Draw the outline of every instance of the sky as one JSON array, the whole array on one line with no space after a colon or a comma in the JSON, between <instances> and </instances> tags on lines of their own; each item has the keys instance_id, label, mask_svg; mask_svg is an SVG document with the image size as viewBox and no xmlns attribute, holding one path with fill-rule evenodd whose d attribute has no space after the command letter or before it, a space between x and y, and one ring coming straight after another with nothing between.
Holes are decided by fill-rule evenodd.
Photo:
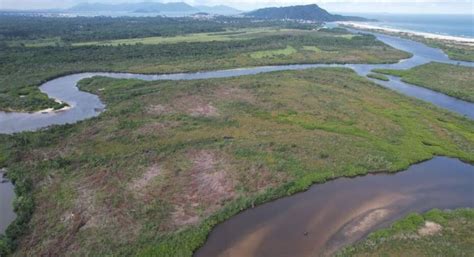
<instances>
[{"instance_id":1,"label":"sky","mask_svg":"<svg viewBox=\"0 0 474 257\"><path fill-rule=\"evenodd\" d=\"M311 4L315 3L331 12L342 13L410 13L418 14L447 13L451 14L458 13L470 14L474 15L474 0L172 0L174 1L158 0L0 0L0 9L37 9L60 8L67 8L79 3L89 2L93 3L97 2L106 3L141 2L147 1L152 2L176 2L181 1L193 5L227 5L242 10L250 10L263 7L274 6L283 6L303 4Z\"/></svg>"}]
</instances>

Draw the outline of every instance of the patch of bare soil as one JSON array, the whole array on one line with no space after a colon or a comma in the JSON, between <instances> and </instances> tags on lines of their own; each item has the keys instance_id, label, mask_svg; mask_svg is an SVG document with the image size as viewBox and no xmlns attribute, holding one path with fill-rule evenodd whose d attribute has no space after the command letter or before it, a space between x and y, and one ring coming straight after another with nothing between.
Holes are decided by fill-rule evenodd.
<instances>
[{"instance_id":1,"label":"patch of bare soil","mask_svg":"<svg viewBox=\"0 0 474 257\"><path fill-rule=\"evenodd\" d=\"M74 206L62 215L59 221L63 224L64 230L54 235L47 241L47 245L40 256L60 256L66 252L73 253L80 250L81 246L77 239L78 234L86 230L97 231L102 230L115 231L114 237L122 239L132 239L138 237L141 226L127 212L129 209L128 203L124 202L116 206L116 203L111 200L113 197L123 193L120 187L114 186L113 179L123 179L120 174L106 170L101 170L85 178L76 186L77 196L74 202ZM147 178L154 176L160 170L154 167L146 171L142 178L135 181L135 187L140 187ZM121 229L127 226L126 230ZM88 243L96 244L93 241Z\"/></svg>"},{"instance_id":2,"label":"patch of bare soil","mask_svg":"<svg viewBox=\"0 0 474 257\"><path fill-rule=\"evenodd\" d=\"M75 215L80 215L84 221L83 228L107 226L108 222L112 218L110 214L111 210L97 199L98 192L103 191L108 192L108 195L114 195L119 190L114 187L110 183L120 175L105 169L96 172L85 178L76 188L78 197L75 201L75 206L72 212Z\"/></svg>"},{"instance_id":3,"label":"patch of bare soil","mask_svg":"<svg viewBox=\"0 0 474 257\"><path fill-rule=\"evenodd\" d=\"M425 221L425 223L423 227L422 227L418 230L418 234L421 236L431 236L437 234L442 230L442 226L441 225L431 221Z\"/></svg>"},{"instance_id":4,"label":"patch of bare soil","mask_svg":"<svg viewBox=\"0 0 474 257\"><path fill-rule=\"evenodd\" d=\"M174 100L172 105L176 109L182 112L184 112L192 116L199 116L210 117L217 116L218 112L216 108L212 105L212 103L206 100L199 96L193 95L184 95L186 96L181 96Z\"/></svg>"},{"instance_id":5,"label":"patch of bare soil","mask_svg":"<svg viewBox=\"0 0 474 257\"><path fill-rule=\"evenodd\" d=\"M188 157L192 164L189 173L189 177L184 186L184 191L175 207L172 217L174 224L178 226L192 224L196 224L202 216L206 216L217 210L223 201L233 198L235 196L234 185L234 181L230 172L230 166L224 157L213 151L205 150L196 150L188 153ZM199 214L197 210L201 210Z\"/></svg>"},{"instance_id":6,"label":"patch of bare soil","mask_svg":"<svg viewBox=\"0 0 474 257\"><path fill-rule=\"evenodd\" d=\"M76 236L82 229L102 226L103 220L107 212L95 202L95 191L87 186L81 186L77 188L78 192L78 196L72 209L68 211L61 216L60 221L64 225L65 230L53 236L48 240L46 242L41 250L40 256L59 256L67 252L73 252L79 249L79 246L76 241Z\"/></svg>"},{"instance_id":7,"label":"patch of bare soil","mask_svg":"<svg viewBox=\"0 0 474 257\"><path fill-rule=\"evenodd\" d=\"M191 108L188 110L190 115L192 116L199 117L197 116L210 117L216 116L218 115L218 111L217 110L211 103L206 103L208 104L201 104L192 108Z\"/></svg>"},{"instance_id":8,"label":"patch of bare soil","mask_svg":"<svg viewBox=\"0 0 474 257\"><path fill-rule=\"evenodd\" d=\"M254 193L261 191L263 191L269 187L275 186L284 182L288 181L289 175L285 173L281 172L274 174L272 174L266 166L262 165L253 165L247 168L242 172L239 173L238 177L239 183L245 187L247 191Z\"/></svg>"},{"instance_id":9,"label":"patch of bare soil","mask_svg":"<svg viewBox=\"0 0 474 257\"><path fill-rule=\"evenodd\" d=\"M176 226L181 226L190 225L198 223L199 219L199 215L196 214L192 212L188 212L186 211L184 206L176 205L174 211L172 214L172 218Z\"/></svg>"},{"instance_id":10,"label":"patch of bare soil","mask_svg":"<svg viewBox=\"0 0 474 257\"><path fill-rule=\"evenodd\" d=\"M129 184L129 188L132 192L139 193L143 192L145 187L149 185L150 181L161 174L161 168L160 166L155 164L147 169L144 174L140 177L134 180Z\"/></svg>"},{"instance_id":11,"label":"patch of bare soil","mask_svg":"<svg viewBox=\"0 0 474 257\"><path fill-rule=\"evenodd\" d=\"M107 212L105 208L99 207L99 205L96 201L95 197L95 193L92 189L85 187L81 187L83 188L79 188L79 196L76 200L75 209L71 215L74 216L79 216L83 219L84 225L83 223L84 228L98 227L103 224L104 224L103 219Z\"/></svg>"},{"instance_id":12,"label":"patch of bare soil","mask_svg":"<svg viewBox=\"0 0 474 257\"><path fill-rule=\"evenodd\" d=\"M230 87L222 86L215 90L214 94L215 94L216 98L220 99L221 100L236 100L248 102L252 103L256 100L254 95L250 92L247 90L240 88L234 87Z\"/></svg>"},{"instance_id":13,"label":"patch of bare soil","mask_svg":"<svg viewBox=\"0 0 474 257\"><path fill-rule=\"evenodd\" d=\"M157 116L179 112L186 113L186 114L197 117L199 116L208 117L213 117L218 116L218 111L216 107L209 101L199 96L193 95L183 95L185 96L180 96L170 102L169 104L165 105L163 104L153 105L147 108L147 113L154 115L159 115Z\"/></svg>"},{"instance_id":14,"label":"patch of bare soil","mask_svg":"<svg viewBox=\"0 0 474 257\"><path fill-rule=\"evenodd\" d=\"M255 96L247 90L236 87L229 87L224 86L216 88L209 96L191 95L181 95L172 100L167 104L162 104L152 105L147 108L147 113L158 116L180 112L196 117L214 117L220 115L218 110L209 99L228 100L234 100L250 102L250 103L255 102Z\"/></svg>"},{"instance_id":15,"label":"patch of bare soil","mask_svg":"<svg viewBox=\"0 0 474 257\"><path fill-rule=\"evenodd\" d=\"M177 127L182 123L175 121L165 121L161 122L154 122L148 123L142 126L135 131L133 132L141 135L157 135L164 134L170 129L172 129Z\"/></svg>"},{"instance_id":16,"label":"patch of bare soil","mask_svg":"<svg viewBox=\"0 0 474 257\"><path fill-rule=\"evenodd\" d=\"M152 105L147 108L147 111L149 114L158 115L158 116L168 114L173 112L173 109L169 106L164 105L160 104L156 105Z\"/></svg>"},{"instance_id":17,"label":"patch of bare soil","mask_svg":"<svg viewBox=\"0 0 474 257\"><path fill-rule=\"evenodd\" d=\"M190 154L193 165L191 170L193 179L191 185L194 190L193 194L190 198L196 198L206 196L205 200L212 202L218 202L221 200L231 197L234 193L233 186L233 182L231 178L227 176L229 166L224 157L220 157L212 151L201 150Z\"/></svg>"}]
</instances>

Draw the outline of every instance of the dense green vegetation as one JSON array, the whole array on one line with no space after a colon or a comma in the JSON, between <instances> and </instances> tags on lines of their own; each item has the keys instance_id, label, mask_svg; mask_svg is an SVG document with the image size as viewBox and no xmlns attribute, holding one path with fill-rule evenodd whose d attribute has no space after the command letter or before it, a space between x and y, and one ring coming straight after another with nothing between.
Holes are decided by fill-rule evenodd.
<instances>
[{"instance_id":1,"label":"dense green vegetation","mask_svg":"<svg viewBox=\"0 0 474 257\"><path fill-rule=\"evenodd\" d=\"M315 31L296 29L277 29L283 27L297 27L294 23L274 22L251 23L250 28L244 29L249 23L247 19L228 21L196 21L190 22L188 18L178 19L160 18L138 19L137 24L144 26L140 29L127 24L134 24L135 18L37 18L25 17L15 20L2 17L6 22L1 24L4 45L0 47L0 110L12 110L35 111L50 107L57 107L57 103L40 92L38 86L49 79L66 74L89 71L111 71L145 73L165 73L198 71L264 65L299 63L379 63L394 62L407 57L407 53L389 47L371 36L363 35L354 36L341 29ZM273 51L289 47L296 49L289 55L276 55L271 58L253 58L263 51ZM88 29L76 33L64 28L62 22L71 27L88 25ZM5 43L12 40L24 40L21 46L12 46ZM178 35L174 39L167 37L149 37L159 35ZM79 47L75 44L85 39L87 44ZM217 33L196 33L201 31L226 31ZM306 50L308 46L315 47L321 51ZM266 31L261 34L259 26L265 26ZM195 34L183 36L187 31ZM89 41L97 39L108 39L104 41ZM108 30L110 34L102 33L103 30ZM130 30L138 34L128 34ZM133 38L137 36L144 36L144 38ZM51 45L52 41L59 44ZM190 37L192 42L187 42Z\"/></svg>"},{"instance_id":2,"label":"dense green vegetation","mask_svg":"<svg viewBox=\"0 0 474 257\"><path fill-rule=\"evenodd\" d=\"M384 81L389 81L389 78L381 74L373 73L369 73L367 76L367 77L376 79Z\"/></svg>"},{"instance_id":3,"label":"dense green vegetation","mask_svg":"<svg viewBox=\"0 0 474 257\"><path fill-rule=\"evenodd\" d=\"M289 19L296 20L302 20L320 22L347 21L349 20L354 21L367 21L367 19L359 17L337 15L331 14L325 10L321 8L316 4L312 4L308 5L287 6L283 7L270 7L259 9L246 13L245 14L246 16L260 19L281 20L285 20Z\"/></svg>"},{"instance_id":4,"label":"dense green vegetation","mask_svg":"<svg viewBox=\"0 0 474 257\"><path fill-rule=\"evenodd\" d=\"M205 42L220 41L241 40L257 38L263 38L264 36L287 35L302 33L305 31L294 29L289 29L273 27L262 27L260 28L230 29L222 32L204 33L195 33L173 36L143 37L139 38L121 39L83 42L72 43L71 46L117 46L124 45L147 44L168 44L190 42ZM322 29L318 32L328 32L335 36L351 39L356 35L344 30L332 29L328 30L326 29ZM33 40L25 46L32 46L30 47L41 46L53 46L55 42ZM315 46L307 46L311 48Z\"/></svg>"},{"instance_id":5,"label":"dense green vegetation","mask_svg":"<svg viewBox=\"0 0 474 257\"><path fill-rule=\"evenodd\" d=\"M435 42L429 42L428 40L428 44L434 46L432 47L437 47L443 50L451 59L465 61L474 62L474 47L470 46L463 45L457 44L452 44L439 42L433 41Z\"/></svg>"},{"instance_id":6,"label":"dense green vegetation","mask_svg":"<svg viewBox=\"0 0 474 257\"><path fill-rule=\"evenodd\" d=\"M0 43L11 45L18 45L23 44L27 45L35 41L46 40L52 40L60 45L78 42L82 42L103 40L126 39L146 37L167 36L167 37L195 33L223 32L228 29L256 28L269 27L306 29L315 28L316 25L306 25L288 21L280 21L254 22L250 19L221 17L211 20L198 20L190 18L144 17L85 17L65 18L0 15Z\"/></svg>"},{"instance_id":7,"label":"dense green vegetation","mask_svg":"<svg viewBox=\"0 0 474 257\"><path fill-rule=\"evenodd\" d=\"M92 256L188 256L205 241L206 236L214 225L253 205L306 189L314 182L320 183L333 178L382 170L395 171L436 155L447 155L474 162L474 122L420 101L403 96L378 86L348 69L327 69L278 72L234 78L187 81L160 81L120 80L97 77L80 81L81 89L98 94L107 105L107 111L98 117L71 125L57 126L52 129L0 137L0 166L7 166L10 178L23 187L17 187L19 220L8 229L7 236L0 243L8 251L18 246L13 256L61 255Z\"/></svg>"},{"instance_id":8,"label":"dense green vegetation","mask_svg":"<svg viewBox=\"0 0 474 257\"><path fill-rule=\"evenodd\" d=\"M71 44L74 46L101 45L117 46L126 44L130 45L139 44L168 44L186 42L199 42L222 41L226 41L238 39L243 40L247 38L249 39L266 35L272 35L288 33L292 30L276 28L246 28L248 29L232 30L228 30L223 32L205 33L195 33L169 37L149 37L126 39L119 39L103 41L81 42ZM284 33L277 33L282 32Z\"/></svg>"},{"instance_id":9,"label":"dense green vegetation","mask_svg":"<svg viewBox=\"0 0 474 257\"><path fill-rule=\"evenodd\" d=\"M474 68L447 64L437 63L432 62L424 65L418 66L408 70L397 70L377 69L373 71L375 72L402 77L402 81L431 89L467 101L474 102Z\"/></svg>"},{"instance_id":10,"label":"dense green vegetation","mask_svg":"<svg viewBox=\"0 0 474 257\"><path fill-rule=\"evenodd\" d=\"M411 214L404 218L394 223L391 227L374 232L365 240L343 250L336 256L417 256L421 257L442 256L472 256L474 253L474 237L471 235L474 228L474 209L459 209L452 211L449 210L443 211L435 209L423 214Z\"/></svg>"},{"instance_id":11,"label":"dense green vegetation","mask_svg":"<svg viewBox=\"0 0 474 257\"><path fill-rule=\"evenodd\" d=\"M287 45L286 48L282 49L269 50L263 51L257 51L250 54L251 57L254 58L258 59L265 58L270 58L282 56L288 56L297 52L297 50L291 46ZM307 50L307 49L303 47L303 50Z\"/></svg>"},{"instance_id":12,"label":"dense green vegetation","mask_svg":"<svg viewBox=\"0 0 474 257\"><path fill-rule=\"evenodd\" d=\"M405 37L417 41L419 41L433 47L442 49L451 59L456 60L474 62L474 46L447 40L435 39L426 38L417 36L410 35L410 36L406 35Z\"/></svg>"}]
</instances>

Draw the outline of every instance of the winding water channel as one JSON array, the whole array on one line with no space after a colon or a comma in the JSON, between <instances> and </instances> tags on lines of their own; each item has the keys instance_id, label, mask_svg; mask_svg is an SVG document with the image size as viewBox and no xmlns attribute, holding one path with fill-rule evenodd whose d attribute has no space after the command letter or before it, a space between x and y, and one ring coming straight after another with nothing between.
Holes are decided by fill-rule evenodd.
<instances>
[{"instance_id":1,"label":"winding water channel","mask_svg":"<svg viewBox=\"0 0 474 257\"><path fill-rule=\"evenodd\" d=\"M61 124L72 123L99 115L104 110L105 106L96 95L80 91L76 86L81 79L97 76L102 76L114 78L131 78L149 81L158 80L190 80L232 77L277 71L290 70L299 70L322 67L347 67L353 69L361 76L365 76L373 69L379 68L396 69L407 69L433 61L474 67L474 63L450 60L440 49L432 48L421 43L382 34L372 33L381 41L395 48L412 53L413 57L394 64L303 64L268 66L190 73L185 73L154 75L96 72L68 75L51 80L41 85L40 90L51 97L69 103L73 107L67 111L46 113L11 113L0 112L0 133L12 133L43 128L55 124ZM451 97L431 90L402 82L399 78L390 76L390 81L386 82L373 79L370 79L380 85L410 96L429 102L440 107L474 119L474 104Z\"/></svg>"},{"instance_id":2,"label":"winding water channel","mask_svg":"<svg viewBox=\"0 0 474 257\"><path fill-rule=\"evenodd\" d=\"M272 202L244 212L219 225L214 229L205 245L197 252L195 256L311 256L331 253L341 246L358 240L374 229L384 226L405 214L414 211L423 211L434 208L474 207L474 166L450 158L438 157L420 164L414 165L406 171L392 175L384 174L370 175L354 178L341 178L324 184L312 186L308 191ZM72 108L64 111L47 113L10 113L0 112L0 133L12 133L24 131L31 131L57 124L72 123L99 115L106 107L96 95L79 91L76 85L79 80L95 76L103 76L115 78L130 78L146 80L188 80L231 77L286 70L298 70L322 67L348 67L365 77L374 68L407 69L433 61L474 67L474 63L455 61L449 59L442 51L411 40L375 33L370 33L390 46L412 53L413 57L394 64L308 64L268 66L203 72L155 75L98 72L73 74L51 80L41 85L40 90L51 97L68 103ZM390 81L371 80L382 86L431 103L437 106L467 117L474 120L474 104L464 101L424 88L404 83L398 78L389 76ZM13 198L13 186L8 182L0 184L0 234L4 232L8 225L15 217L12 206Z\"/></svg>"}]
</instances>

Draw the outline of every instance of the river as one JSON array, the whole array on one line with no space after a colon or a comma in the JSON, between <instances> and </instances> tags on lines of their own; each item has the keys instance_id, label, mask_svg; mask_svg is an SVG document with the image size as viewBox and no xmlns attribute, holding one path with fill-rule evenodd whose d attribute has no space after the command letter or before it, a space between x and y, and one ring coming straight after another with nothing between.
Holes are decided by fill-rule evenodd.
<instances>
[{"instance_id":1,"label":"river","mask_svg":"<svg viewBox=\"0 0 474 257\"><path fill-rule=\"evenodd\" d=\"M4 232L8 226L15 218L15 214L13 211L13 200L15 195L14 192L14 187L4 176L4 170L0 168L0 235Z\"/></svg>"},{"instance_id":2,"label":"river","mask_svg":"<svg viewBox=\"0 0 474 257\"><path fill-rule=\"evenodd\" d=\"M282 247L292 250L290 255L295 255L296 247L301 250L301 254L317 251L323 248L329 252L343 244L349 243L365 235L369 230L385 225L409 211L422 211L433 207L443 208L467 206L473 206L472 201L466 201L465 197L466 191L471 198L473 191L467 192L467 188L474 188L473 179L473 167L452 159L438 157L423 164L414 166L400 175L373 175L352 179L340 179L320 185L313 186L308 192L274 202L240 214L219 226L214 230L205 246L198 252L196 256L211 256L230 253L242 254L242 250L248 251L249 256L278 256L278 253L285 253ZM366 76L374 68L407 69L433 61L474 67L474 63L455 61L449 59L442 51L411 40L375 33L370 33L390 46L412 53L414 57L392 64L306 64L267 66L203 72L153 75L96 72L68 75L51 80L41 85L40 90L51 97L68 103L72 108L63 111L44 113L11 113L0 112L0 133L14 133L24 131L32 131L54 125L72 123L99 115L106 108L98 96L78 90L76 85L79 80L95 76L103 76L115 78L132 78L150 81L155 80L188 80L231 77L286 70L298 70L323 67L346 67L352 69L362 76ZM403 94L429 102L437 106L467 117L474 120L474 104L464 101L424 88L402 82L399 78L390 76L388 82L371 79L375 83ZM0 184L0 233L4 232L9 223L15 218L12 206L13 199L13 186L9 182ZM356 236L344 236L344 224L348 230L360 219L364 219L364 211L377 217L384 216L367 230L354 232ZM397 179L418 175L419 187L412 183L398 190ZM445 201L432 201L425 197L429 193L436 195L456 195L461 201L455 201L447 196ZM430 167L439 173L433 172L421 174L418 167ZM325 195L311 201L315 191ZM346 195L352 201L343 201L345 192L361 195ZM323 190L336 187L340 190L333 189L332 194ZM402 204L403 208L399 210L392 204ZM245 218L256 214L255 221ZM289 209L280 208L287 205L296 206ZM464 183L461 191L456 183ZM412 191L413 194L404 193L403 190ZM376 191L369 191L368 187L373 187ZM301 237L300 233L307 233L307 236ZM385 205L375 205L386 201ZM259 244L251 243L258 239ZM338 212L346 215L336 216Z\"/></svg>"},{"instance_id":3,"label":"river","mask_svg":"<svg viewBox=\"0 0 474 257\"><path fill-rule=\"evenodd\" d=\"M321 184L312 186L309 190L295 195L277 200L240 213L214 228L204 246L196 252L195 257L223 256L228 257L282 257L293 256L304 257L329 255L341 247L359 240L375 229L380 228L413 211L422 212L434 208L474 207L474 166L462 162L458 160L444 157L436 157L428 161L411 166L408 170L392 174L372 174L354 178L341 178Z\"/></svg>"},{"instance_id":4,"label":"river","mask_svg":"<svg viewBox=\"0 0 474 257\"><path fill-rule=\"evenodd\" d=\"M116 78L131 78L149 81L158 80L189 80L232 77L276 71L291 70L298 70L325 67L347 67L352 69L362 76L366 76L371 70L376 68L399 69L407 69L433 61L474 67L474 63L450 60L440 49L432 48L420 43L409 40L387 35L372 33L380 40L393 47L412 53L413 57L393 64L305 64L266 66L202 72L153 75L123 73L113 73L97 72L68 75L48 81L40 86L40 90L51 97L68 103L72 108L66 111L45 113L11 113L0 112L0 133L11 133L34 130L56 124L72 123L99 115L104 110L105 106L96 95L80 91L76 86L79 80L95 76L102 76ZM454 98L432 90L402 82L399 78L390 76L390 81L386 82L372 79L372 81L380 85L397 91L403 94L429 102L437 106L468 117L474 120L474 104Z\"/></svg>"}]
</instances>

